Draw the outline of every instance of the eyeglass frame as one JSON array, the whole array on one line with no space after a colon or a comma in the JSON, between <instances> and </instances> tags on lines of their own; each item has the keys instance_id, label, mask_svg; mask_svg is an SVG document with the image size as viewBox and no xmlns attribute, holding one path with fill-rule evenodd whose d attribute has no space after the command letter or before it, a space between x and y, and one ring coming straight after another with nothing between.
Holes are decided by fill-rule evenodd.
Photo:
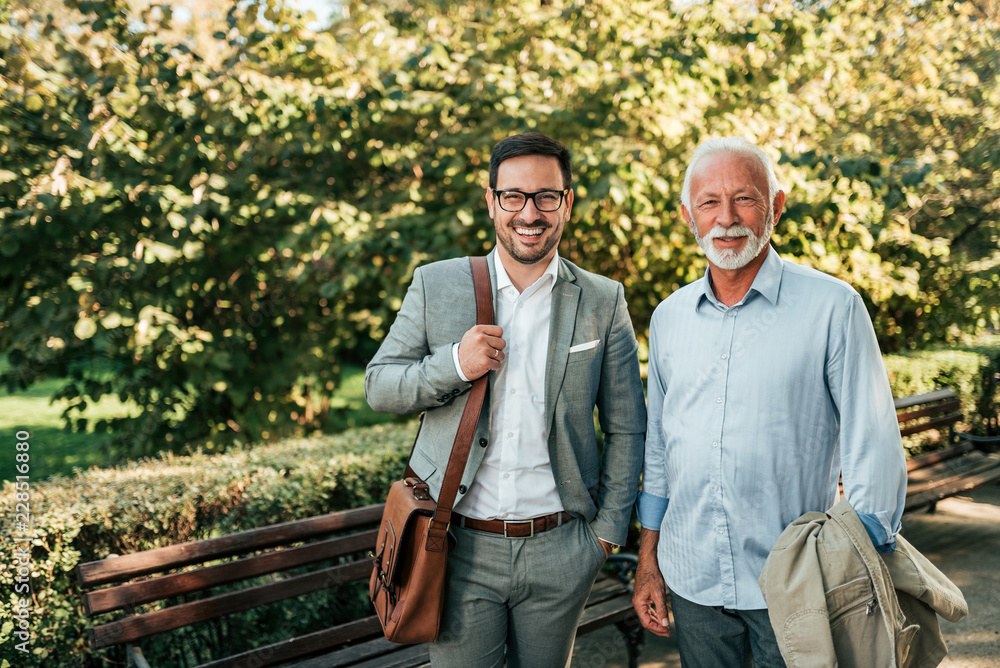
<instances>
[{"instance_id":1,"label":"eyeglass frame","mask_svg":"<svg viewBox=\"0 0 1000 668\"><path fill-rule=\"evenodd\" d=\"M491 187L498 205L503 211L510 213L514 213L522 211L530 198L538 212L551 213L559 210L563 204L570 189L554 190L556 189L545 189L529 193L514 189L508 189L504 190ZM538 203L535 199L536 196L545 193L557 193L561 196L556 208L549 210L544 210L538 207ZM505 193L517 193L524 196L524 202L520 208L514 211L504 208L500 195Z\"/></svg>"}]
</instances>

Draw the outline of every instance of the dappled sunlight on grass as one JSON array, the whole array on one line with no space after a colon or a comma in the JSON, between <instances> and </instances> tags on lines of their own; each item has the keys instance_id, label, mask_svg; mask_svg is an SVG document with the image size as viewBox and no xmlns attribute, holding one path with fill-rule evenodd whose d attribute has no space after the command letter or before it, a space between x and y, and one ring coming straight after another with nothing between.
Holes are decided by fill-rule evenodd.
<instances>
[{"instance_id":1,"label":"dappled sunlight on grass","mask_svg":"<svg viewBox=\"0 0 1000 668\"><path fill-rule=\"evenodd\" d=\"M68 432L64 430L63 412L69 403L64 400L51 403L50 398L63 384L60 379L50 379L13 394L0 391L0 433L13 438L18 431L27 431L30 435L30 475L32 480L42 480L57 474L71 474L75 468L111 465L109 455L99 445L110 436L91 432ZM83 416L92 421L128 416L137 412L110 394L88 407ZM13 458L0 459L0 473L5 481L15 474Z\"/></svg>"},{"instance_id":2,"label":"dappled sunlight on grass","mask_svg":"<svg viewBox=\"0 0 1000 668\"><path fill-rule=\"evenodd\" d=\"M49 398L63 386L63 379L49 379L12 394L0 389L0 433L11 440L21 429L30 433L30 475L32 480L40 481L55 475L71 475L75 469L86 469L94 466L107 467L125 463L100 445L112 436L91 432L65 432L62 414L68 404L65 400L51 402ZM325 433L336 433L346 429L407 420L413 416L399 417L377 413L371 410L364 399L364 367L347 366L336 395L331 401L331 409L324 426ZM138 408L121 402L115 395L106 395L97 402L89 405L83 416L92 423L98 420L138 414ZM11 480L15 474L13 457L0 459L0 474L3 480Z\"/></svg>"}]
</instances>

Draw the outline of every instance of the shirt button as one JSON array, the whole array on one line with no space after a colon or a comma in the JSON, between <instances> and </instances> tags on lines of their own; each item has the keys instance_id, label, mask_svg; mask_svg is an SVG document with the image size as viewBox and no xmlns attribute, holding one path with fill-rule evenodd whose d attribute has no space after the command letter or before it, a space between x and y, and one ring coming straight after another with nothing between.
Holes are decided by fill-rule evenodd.
<instances>
[{"instance_id":1,"label":"shirt button","mask_svg":"<svg viewBox=\"0 0 1000 668\"><path fill-rule=\"evenodd\" d=\"M516 389L511 389L510 394L512 395L516 394Z\"/></svg>"},{"instance_id":2,"label":"shirt button","mask_svg":"<svg viewBox=\"0 0 1000 668\"><path fill-rule=\"evenodd\" d=\"M505 479L509 479L510 475L509 473L505 473L504 476Z\"/></svg>"},{"instance_id":3,"label":"shirt button","mask_svg":"<svg viewBox=\"0 0 1000 668\"><path fill-rule=\"evenodd\" d=\"M514 436L512 432L509 432L508 434L508 438L513 438L513 436Z\"/></svg>"},{"instance_id":4,"label":"shirt button","mask_svg":"<svg viewBox=\"0 0 1000 668\"><path fill-rule=\"evenodd\" d=\"M467 490L467 487L464 485L460 485L459 490L458 490L460 494L465 494Z\"/></svg>"},{"instance_id":5,"label":"shirt button","mask_svg":"<svg viewBox=\"0 0 1000 668\"><path fill-rule=\"evenodd\" d=\"M717 441L713 441L712 446L712 447L717 448L719 447L719 442Z\"/></svg>"},{"instance_id":6,"label":"shirt button","mask_svg":"<svg viewBox=\"0 0 1000 668\"><path fill-rule=\"evenodd\" d=\"M725 531L723 527L719 527L718 529L717 527L717 533L721 535L722 533L723 535Z\"/></svg>"},{"instance_id":7,"label":"shirt button","mask_svg":"<svg viewBox=\"0 0 1000 668\"><path fill-rule=\"evenodd\" d=\"M731 318L736 316L736 312L734 311L732 311L728 314Z\"/></svg>"},{"instance_id":8,"label":"shirt button","mask_svg":"<svg viewBox=\"0 0 1000 668\"><path fill-rule=\"evenodd\" d=\"M488 443L487 439L485 438L481 438L480 437L479 442L480 447L486 447Z\"/></svg>"},{"instance_id":9,"label":"shirt button","mask_svg":"<svg viewBox=\"0 0 1000 668\"><path fill-rule=\"evenodd\" d=\"M728 359L728 355L727 353L723 353L721 356L723 360L724 360Z\"/></svg>"},{"instance_id":10,"label":"shirt button","mask_svg":"<svg viewBox=\"0 0 1000 668\"><path fill-rule=\"evenodd\" d=\"M723 398L721 397L717 397L716 402L717 403L721 404L723 400Z\"/></svg>"}]
</instances>

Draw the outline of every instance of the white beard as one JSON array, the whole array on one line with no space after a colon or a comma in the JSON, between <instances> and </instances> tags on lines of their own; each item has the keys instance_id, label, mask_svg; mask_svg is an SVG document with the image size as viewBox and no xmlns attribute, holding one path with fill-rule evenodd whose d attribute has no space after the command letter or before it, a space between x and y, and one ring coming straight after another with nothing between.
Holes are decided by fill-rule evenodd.
<instances>
[{"instance_id":1,"label":"white beard","mask_svg":"<svg viewBox=\"0 0 1000 668\"><path fill-rule=\"evenodd\" d=\"M750 229L738 224L728 227L717 226L713 228L703 237L698 235L697 226L693 226L696 240L711 264L725 270L736 270L745 266L760 254L762 250L768 243L774 228L774 211L768 210L764 232L759 236L755 235ZM715 248L712 239L722 237L748 237L742 249L738 251L734 249L721 251Z\"/></svg>"}]
</instances>

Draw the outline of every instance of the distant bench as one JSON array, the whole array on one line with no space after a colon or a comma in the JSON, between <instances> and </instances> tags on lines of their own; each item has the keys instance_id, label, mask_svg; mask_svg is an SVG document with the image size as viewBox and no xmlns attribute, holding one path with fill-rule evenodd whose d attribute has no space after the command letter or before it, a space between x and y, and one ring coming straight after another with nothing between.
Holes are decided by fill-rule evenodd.
<instances>
[{"instance_id":1,"label":"distant bench","mask_svg":"<svg viewBox=\"0 0 1000 668\"><path fill-rule=\"evenodd\" d=\"M117 619L106 619L90 629L89 642L95 650L123 645L129 667L150 668L137 643L151 636L360 580L366 585L373 565L368 553L374 546L384 505L380 504L81 564L76 569L88 617L119 611ZM371 615L276 643L201 663L197 668L260 668L283 665L299 668L425 666L429 662L427 645L397 645L384 640L378 619ZM613 554L605 570L615 572L598 576L577 632L578 636L614 624L622 634L630 668L635 668L643 632L631 604L635 556ZM246 582L243 589L216 592L211 589ZM140 611L151 603L153 609Z\"/></svg>"},{"instance_id":2,"label":"distant bench","mask_svg":"<svg viewBox=\"0 0 1000 668\"><path fill-rule=\"evenodd\" d=\"M1000 454L989 452L989 446L1000 443L1000 438L978 438L957 433L955 426L963 417L960 400L951 388L945 388L932 392L894 399L901 436L909 436L934 430L941 434L942 448L907 460L908 482L904 513L924 508L933 513L939 500L965 492L1000 478Z\"/></svg>"}]
</instances>

